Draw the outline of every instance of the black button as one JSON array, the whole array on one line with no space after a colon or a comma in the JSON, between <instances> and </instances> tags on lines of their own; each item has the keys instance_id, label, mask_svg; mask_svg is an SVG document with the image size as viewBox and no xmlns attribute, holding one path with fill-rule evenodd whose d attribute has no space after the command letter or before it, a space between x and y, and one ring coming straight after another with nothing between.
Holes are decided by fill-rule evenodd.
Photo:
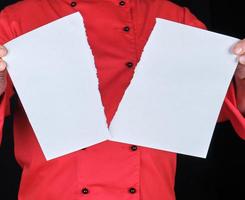
<instances>
[{"instance_id":1,"label":"black button","mask_svg":"<svg viewBox=\"0 0 245 200\"><path fill-rule=\"evenodd\" d=\"M124 1L120 1L119 4L121 6L123 6L127 3Z\"/></svg>"},{"instance_id":2,"label":"black button","mask_svg":"<svg viewBox=\"0 0 245 200\"><path fill-rule=\"evenodd\" d=\"M129 32L130 30L131 29L127 26L126 26L122 29L126 32Z\"/></svg>"},{"instance_id":3,"label":"black button","mask_svg":"<svg viewBox=\"0 0 245 200\"><path fill-rule=\"evenodd\" d=\"M89 192L90 191L86 188L83 188L82 191L83 194L88 194Z\"/></svg>"},{"instance_id":4,"label":"black button","mask_svg":"<svg viewBox=\"0 0 245 200\"><path fill-rule=\"evenodd\" d=\"M136 193L136 189L134 188L130 188L129 191L129 193L133 194Z\"/></svg>"},{"instance_id":5,"label":"black button","mask_svg":"<svg viewBox=\"0 0 245 200\"><path fill-rule=\"evenodd\" d=\"M127 62L126 65L128 68L132 68L133 67L133 63L131 62Z\"/></svg>"},{"instance_id":6,"label":"black button","mask_svg":"<svg viewBox=\"0 0 245 200\"><path fill-rule=\"evenodd\" d=\"M72 1L70 5L72 6L70 7L74 7L78 4L77 3L73 1L73 3Z\"/></svg>"},{"instance_id":7,"label":"black button","mask_svg":"<svg viewBox=\"0 0 245 200\"><path fill-rule=\"evenodd\" d=\"M136 151L138 147L136 145L132 145L131 148L132 151Z\"/></svg>"}]
</instances>

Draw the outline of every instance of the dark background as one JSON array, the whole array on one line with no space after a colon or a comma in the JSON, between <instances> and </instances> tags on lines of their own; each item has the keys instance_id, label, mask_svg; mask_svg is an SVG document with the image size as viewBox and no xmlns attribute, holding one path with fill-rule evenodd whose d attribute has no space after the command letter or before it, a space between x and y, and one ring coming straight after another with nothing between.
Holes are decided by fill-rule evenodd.
<instances>
[{"instance_id":1,"label":"dark background","mask_svg":"<svg viewBox=\"0 0 245 200\"><path fill-rule=\"evenodd\" d=\"M241 140L237 135L229 122L217 124L207 158L208 159L201 159L182 155L178 155L178 160L176 180L175 191L176 189L177 200L234 200L241 200L245 199L245 141ZM188 7L199 19L205 23L210 30L221 33L240 38L245 38L245 8L241 2L228 0L173 0L177 4ZM21 170L14 159L13 150L12 116L5 119L4 134L2 146L0 148L0 198L6 200L16 200L21 173ZM0 10L7 5L16 2L15 0L0 0Z\"/></svg>"}]
</instances>

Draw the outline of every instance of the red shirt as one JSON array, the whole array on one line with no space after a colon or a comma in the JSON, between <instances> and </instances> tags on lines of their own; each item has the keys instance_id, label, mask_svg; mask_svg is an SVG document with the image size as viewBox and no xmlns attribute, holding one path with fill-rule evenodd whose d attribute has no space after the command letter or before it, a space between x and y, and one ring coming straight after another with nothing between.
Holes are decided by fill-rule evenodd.
<instances>
[{"instance_id":1,"label":"red shirt","mask_svg":"<svg viewBox=\"0 0 245 200\"><path fill-rule=\"evenodd\" d=\"M142 147L138 147L115 142L107 141L50 161L46 161L37 140L24 111L19 101L14 111L14 131L15 153L17 161L23 168L23 172L19 195L19 200L78 200L82 199L101 200L124 200L128 199L141 200L175 200L174 187L176 164L176 154ZM197 27L206 28L187 9L179 7L165 0L127 0L123 1L115 0L78 0L72 4L71 0L25 0L9 7L2 11L0 17L0 45L25 33L66 15L79 11L84 18L90 46L94 55L100 83L99 87L108 123L110 122L126 89L129 84L146 42L154 26L156 17L167 19ZM236 107L234 86L231 85L223 107L221 120L230 120L240 136L245 138L245 120ZM0 126L2 126L5 117L9 112L9 98L14 94L12 83L9 78L7 88L0 105ZM39 58L45 60L45 52Z\"/></svg>"}]
</instances>

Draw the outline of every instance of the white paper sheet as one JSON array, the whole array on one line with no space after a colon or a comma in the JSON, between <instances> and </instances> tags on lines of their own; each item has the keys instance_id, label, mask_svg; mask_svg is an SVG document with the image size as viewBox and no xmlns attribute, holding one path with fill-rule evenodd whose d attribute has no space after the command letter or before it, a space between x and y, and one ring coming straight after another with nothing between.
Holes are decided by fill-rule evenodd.
<instances>
[{"instance_id":1,"label":"white paper sheet","mask_svg":"<svg viewBox=\"0 0 245 200\"><path fill-rule=\"evenodd\" d=\"M44 26L5 44L9 52L8 56L4 58L8 64L8 70L31 124L33 128L44 153L48 160L80 149L103 141L109 138L109 134L98 88L98 83L93 55L88 44L82 18L79 13L75 13Z\"/></svg>"},{"instance_id":2,"label":"white paper sheet","mask_svg":"<svg viewBox=\"0 0 245 200\"><path fill-rule=\"evenodd\" d=\"M137 67L134 77L128 89L125 94L117 112L110 126L110 130L112 134L113 140L122 142L129 143L201 157L206 156L218 115L224 98L235 69L237 65L235 58L230 52L230 47L239 40L230 37L179 24L158 18L156 25L145 48L140 62Z\"/></svg>"}]
</instances>

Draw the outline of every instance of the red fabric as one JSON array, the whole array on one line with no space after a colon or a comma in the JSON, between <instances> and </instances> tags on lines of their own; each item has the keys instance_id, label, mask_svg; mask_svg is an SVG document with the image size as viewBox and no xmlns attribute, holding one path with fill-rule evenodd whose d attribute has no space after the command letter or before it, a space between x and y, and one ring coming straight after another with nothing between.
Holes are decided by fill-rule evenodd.
<instances>
[{"instance_id":1,"label":"red fabric","mask_svg":"<svg viewBox=\"0 0 245 200\"><path fill-rule=\"evenodd\" d=\"M14 113L14 135L16 159L23 168L23 172L19 195L19 200L76 200L81 199L104 200L124 200L128 199L155 200L175 200L174 185L176 165L176 154L142 147L138 147L137 151L131 151L131 145L107 141L62 157L46 162L26 115L19 101ZM88 40L94 55L98 74L102 99L108 123L110 122L126 89L132 78L135 66L139 60L144 46L154 26L156 17L163 18L198 27L205 28L188 10L177 6L165 0L126 0L124 6L119 5L119 0L92 0L86 1L78 0L76 6L72 8L70 0L25 0L9 7L2 11L0 18L0 43L2 44L18 36L66 15L79 11L84 18L88 36ZM230 88L221 118L231 120L234 126L240 135L245 135L244 118L242 118L235 105L234 90ZM2 125L9 106L9 98L13 93L12 84L9 80L7 90L1 101L0 109L0 121ZM134 67L129 68L124 64L128 62L134 62ZM83 188L87 188L90 192L86 195L81 192ZM129 32L122 31L125 26L131 27ZM135 193L128 192L131 187L136 189ZM45 60L45 52L39 58Z\"/></svg>"}]
</instances>

